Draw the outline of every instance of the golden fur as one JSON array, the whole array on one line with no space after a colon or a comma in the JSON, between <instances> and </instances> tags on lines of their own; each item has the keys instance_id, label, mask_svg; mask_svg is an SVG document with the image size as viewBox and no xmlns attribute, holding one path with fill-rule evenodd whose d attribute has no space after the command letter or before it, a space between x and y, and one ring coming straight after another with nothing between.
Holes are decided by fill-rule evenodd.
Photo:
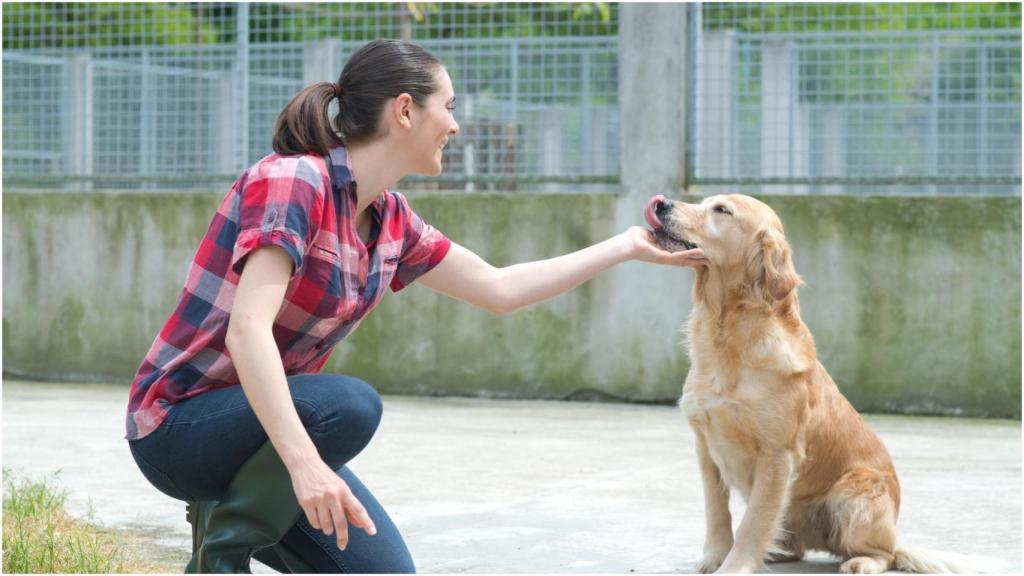
<instances>
[{"instance_id":1,"label":"golden fur","mask_svg":"<svg viewBox=\"0 0 1024 576\"><path fill-rule=\"evenodd\" d=\"M796 288L802 283L794 268L781 221L766 204L744 195L714 196L697 205L666 201L656 216L670 237L701 246L710 264L697 272L688 327L688 340L691 365L680 404L694 431L705 494L707 529L701 572L753 572L765 561L798 560L810 549L826 550L842 558L841 572L878 574L893 567L917 571L948 571L953 567L928 554L896 548L896 524L900 503L900 486L887 449L840 392L817 358L813 336L801 319ZM747 500L747 509L734 537L728 503L730 491L735 489Z\"/></svg>"}]
</instances>

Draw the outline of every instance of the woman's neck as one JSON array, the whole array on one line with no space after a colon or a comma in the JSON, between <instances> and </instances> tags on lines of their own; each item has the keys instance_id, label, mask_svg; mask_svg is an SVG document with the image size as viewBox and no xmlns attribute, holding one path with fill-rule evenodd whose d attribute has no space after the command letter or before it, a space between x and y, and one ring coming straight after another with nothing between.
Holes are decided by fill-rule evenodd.
<instances>
[{"instance_id":1,"label":"woman's neck","mask_svg":"<svg viewBox=\"0 0 1024 576\"><path fill-rule=\"evenodd\" d=\"M387 138L381 138L371 143L349 147L347 151L352 168L353 178L357 183L357 213L361 213L371 204L387 189L406 175L402 167L404 164L403 159L397 156L395 148L389 145Z\"/></svg>"}]
</instances>

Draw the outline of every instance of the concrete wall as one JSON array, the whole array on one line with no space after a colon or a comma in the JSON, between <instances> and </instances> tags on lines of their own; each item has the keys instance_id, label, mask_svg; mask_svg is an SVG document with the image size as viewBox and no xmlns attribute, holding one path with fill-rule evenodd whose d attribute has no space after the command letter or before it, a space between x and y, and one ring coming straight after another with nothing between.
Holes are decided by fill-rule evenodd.
<instances>
[{"instance_id":1,"label":"concrete wall","mask_svg":"<svg viewBox=\"0 0 1024 576\"><path fill-rule=\"evenodd\" d=\"M804 318L816 336L820 357L844 392L861 409L880 411L1021 417L1021 206L1019 198L784 197L765 198L781 215L794 250L797 268L807 284L800 292ZM613 398L667 402L677 398L688 367L679 329L688 313L692 271L629 262L564 296L506 317L495 317L417 285L386 298L355 335L338 347L326 369L360 376L387 393L559 398ZM191 258L218 202L220 194L23 194L3 194L3 368L8 374L45 379L128 381L174 305ZM613 195L461 195L413 196L415 210L454 239L498 266L556 255L602 240L630 224L641 224L643 201L635 194Z\"/></svg>"}]
</instances>

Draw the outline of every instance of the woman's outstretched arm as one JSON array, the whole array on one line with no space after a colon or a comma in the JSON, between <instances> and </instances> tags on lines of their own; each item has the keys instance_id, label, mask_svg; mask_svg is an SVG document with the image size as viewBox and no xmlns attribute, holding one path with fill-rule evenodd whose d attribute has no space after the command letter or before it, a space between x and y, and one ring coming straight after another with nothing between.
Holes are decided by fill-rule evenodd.
<instances>
[{"instance_id":1,"label":"woman's outstretched arm","mask_svg":"<svg viewBox=\"0 0 1024 576\"><path fill-rule=\"evenodd\" d=\"M607 240L572 253L548 259L495 268L471 251L453 242L443 261L417 281L432 289L499 314L505 314L551 298L572 289L617 264L631 260L636 260L696 268L707 264L700 249L671 253L663 250L654 243L649 231L641 227L631 227L624 232Z\"/></svg>"}]
</instances>

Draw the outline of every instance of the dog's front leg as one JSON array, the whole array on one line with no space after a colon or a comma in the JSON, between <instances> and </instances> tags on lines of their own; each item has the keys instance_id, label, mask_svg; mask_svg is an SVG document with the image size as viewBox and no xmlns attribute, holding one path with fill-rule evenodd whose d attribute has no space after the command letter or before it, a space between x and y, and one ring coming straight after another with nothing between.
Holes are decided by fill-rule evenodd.
<instances>
[{"instance_id":1,"label":"dog's front leg","mask_svg":"<svg viewBox=\"0 0 1024 576\"><path fill-rule=\"evenodd\" d=\"M712 573L720 567L733 546L732 521L729 509L729 487L723 482L719 469L711 458L703 433L697 432L696 437L697 456L702 477L705 504L706 528L703 556L697 569L701 573Z\"/></svg>"},{"instance_id":2,"label":"dog's front leg","mask_svg":"<svg viewBox=\"0 0 1024 576\"><path fill-rule=\"evenodd\" d=\"M760 565L781 521L788 496L788 486L793 465L790 455L784 451L758 455L755 466L753 486L746 510L736 534L735 543L718 572L723 573L750 573L755 571Z\"/></svg>"}]
</instances>

